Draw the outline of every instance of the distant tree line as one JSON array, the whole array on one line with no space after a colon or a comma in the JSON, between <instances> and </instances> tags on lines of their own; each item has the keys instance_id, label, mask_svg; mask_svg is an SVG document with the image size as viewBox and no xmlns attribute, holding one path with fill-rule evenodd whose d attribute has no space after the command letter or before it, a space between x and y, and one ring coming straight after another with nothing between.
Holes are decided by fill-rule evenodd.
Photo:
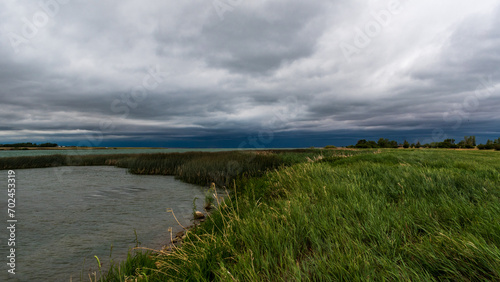
<instances>
[{"instance_id":1,"label":"distant tree line","mask_svg":"<svg viewBox=\"0 0 500 282\"><path fill-rule=\"evenodd\" d=\"M28 143L24 143L6 144L0 144L0 147L58 147L58 144L52 143L45 143L37 145L36 143L26 142Z\"/></svg>"},{"instance_id":2,"label":"distant tree line","mask_svg":"<svg viewBox=\"0 0 500 282\"><path fill-rule=\"evenodd\" d=\"M398 142L393 140L389 140L384 138L379 138L378 142L366 140L364 139L358 140L356 145L351 145L347 147L349 148L398 148Z\"/></svg>"},{"instance_id":3,"label":"distant tree line","mask_svg":"<svg viewBox=\"0 0 500 282\"><path fill-rule=\"evenodd\" d=\"M384 138L380 138L377 142L364 139L358 140L356 145L346 146L349 148L396 148L400 147L407 148L458 148L470 149L474 148L485 149L493 149L500 150L500 138L493 140L488 140L486 144L476 145L476 136L465 136L463 140L457 143L455 139L446 139L441 142L433 142L425 144L421 144L420 142L410 144L406 139L402 144L398 144L398 142L393 140L389 140Z\"/></svg>"},{"instance_id":4,"label":"distant tree line","mask_svg":"<svg viewBox=\"0 0 500 282\"><path fill-rule=\"evenodd\" d=\"M460 148L471 149L476 147L476 137L474 136L465 136L463 140L457 143L455 143L455 139L446 139L442 142L433 142L429 144L425 144L424 147L429 148Z\"/></svg>"},{"instance_id":5,"label":"distant tree line","mask_svg":"<svg viewBox=\"0 0 500 282\"><path fill-rule=\"evenodd\" d=\"M479 150L489 149L493 149L500 150L500 138L499 138L495 140L487 140L486 144L481 144L477 146Z\"/></svg>"}]
</instances>

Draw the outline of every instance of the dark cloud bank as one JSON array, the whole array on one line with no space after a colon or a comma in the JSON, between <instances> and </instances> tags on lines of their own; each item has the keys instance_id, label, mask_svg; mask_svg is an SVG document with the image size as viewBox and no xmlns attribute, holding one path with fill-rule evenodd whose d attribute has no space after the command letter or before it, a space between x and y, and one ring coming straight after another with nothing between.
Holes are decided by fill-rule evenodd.
<instances>
[{"instance_id":1,"label":"dark cloud bank","mask_svg":"<svg viewBox=\"0 0 500 282\"><path fill-rule=\"evenodd\" d=\"M27 142L49 142L103 146L227 147L299 147L352 144L359 138L376 139L383 137L399 140L440 141L446 137L460 139L465 135L477 135L479 141L500 136L500 67L500 5L495 1L405 1L391 0L368 4L364 1L223 1L119 1L48 0L38 1L2 1L0 5L0 143Z\"/></svg>"}]
</instances>

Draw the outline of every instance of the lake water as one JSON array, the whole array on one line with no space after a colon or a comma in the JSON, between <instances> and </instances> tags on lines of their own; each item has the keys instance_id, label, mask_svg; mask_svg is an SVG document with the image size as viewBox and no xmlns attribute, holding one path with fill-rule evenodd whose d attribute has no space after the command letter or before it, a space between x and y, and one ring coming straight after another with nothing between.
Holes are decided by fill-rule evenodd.
<instances>
[{"instance_id":1,"label":"lake water","mask_svg":"<svg viewBox=\"0 0 500 282\"><path fill-rule=\"evenodd\" d=\"M141 154L164 153L174 153L179 152L179 153L196 151L197 152L216 152L223 151L246 150L252 150L250 149L236 149L238 148L230 149L188 149L179 148L175 149L90 149L68 150L0 150L0 157L7 157L30 156L40 156L60 154L63 155L90 155L113 154Z\"/></svg>"},{"instance_id":2,"label":"lake water","mask_svg":"<svg viewBox=\"0 0 500 282\"><path fill-rule=\"evenodd\" d=\"M169 227L173 227L174 234L182 229L176 222L171 213L166 212L167 208L172 208L180 222L185 226L191 225L193 201L197 196L196 204L201 210L204 196L203 188L181 182L169 176L143 176L128 174L126 169L104 166L97 167L68 167L16 170L16 259L16 275L8 275L6 267L8 251L6 239L9 235L6 227L1 228L0 236L4 239L0 246L0 251L2 259L0 281L71 281L80 281L81 273L87 282L89 270L96 271L97 265L94 255L98 256L105 267L109 264L110 249L113 245L112 257L117 261L124 259L129 249L135 246L135 229L141 246L158 249L170 240ZM7 189L2 189L0 196L0 207L5 219L3 225L7 227ZM7 171L0 171L1 178L7 188Z\"/></svg>"}]
</instances>

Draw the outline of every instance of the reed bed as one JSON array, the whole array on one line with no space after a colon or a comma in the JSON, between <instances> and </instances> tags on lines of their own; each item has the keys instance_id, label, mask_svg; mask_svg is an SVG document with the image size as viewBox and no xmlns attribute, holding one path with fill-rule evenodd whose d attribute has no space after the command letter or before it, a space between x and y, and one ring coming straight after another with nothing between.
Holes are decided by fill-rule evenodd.
<instances>
[{"instance_id":1,"label":"reed bed","mask_svg":"<svg viewBox=\"0 0 500 282\"><path fill-rule=\"evenodd\" d=\"M167 153L145 154L87 155L61 155L0 158L0 170L13 169L41 168L63 166L89 166L110 165L128 169L130 173L144 175L172 175L185 182L204 186L214 182L220 187L230 184L234 180L247 179L251 177L261 176L268 171L313 159L339 158L348 154L353 154L352 150L348 152L342 151L297 149L299 150L265 150L247 151L205 152Z\"/></svg>"},{"instance_id":2,"label":"reed bed","mask_svg":"<svg viewBox=\"0 0 500 282\"><path fill-rule=\"evenodd\" d=\"M500 281L500 154L496 152L427 150L383 150L372 151L346 158L326 158L306 161L250 179L239 185L235 182L232 195L222 202L205 223L187 233L182 245L170 251L159 251L148 257L148 265L124 272L119 268L113 268L103 280L108 281L191 281L352 281L379 280L428 281Z\"/></svg>"},{"instance_id":3,"label":"reed bed","mask_svg":"<svg viewBox=\"0 0 500 282\"><path fill-rule=\"evenodd\" d=\"M500 281L500 153L495 151L400 150L383 149L356 151L334 150L285 150L133 155L59 156L0 158L0 169L44 167L67 165L111 165L127 168L134 174L174 175L184 181L201 185L215 182L219 193L224 193L223 186L231 192L213 211L203 224L187 232L181 246L163 250L142 252L135 249L124 262L115 265L93 281L310 281L349 281L382 280L429 281L454 280L465 281Z\"/></svg>"}]
</instances>

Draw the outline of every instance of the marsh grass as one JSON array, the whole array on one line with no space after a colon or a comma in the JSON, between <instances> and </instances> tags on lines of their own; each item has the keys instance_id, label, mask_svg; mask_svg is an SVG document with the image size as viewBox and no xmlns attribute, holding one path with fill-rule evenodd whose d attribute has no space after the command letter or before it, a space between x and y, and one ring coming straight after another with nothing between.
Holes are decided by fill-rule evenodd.
<instances>
[{"instance_id":1,"label":"marsh grass","mask_svg":"<svg viewBox=\"0 0 500 282\"><path fill-rule=\"evenodd\" d=\"M206 190L205 194L204 203L204 208L206 211L210 211L213 207L215 201L216 195L216 187L215 183L211 183L210 188Z\"/></svg>"},{"instance_id":2,"label":"marsh grass","mask_svg":"<svg viewBox=\"0 0 500 282\"><path fill-rule=\"evenodd\" d=\"M249 281L337 281L385 280L428 281L452 280L467 281L499 281L500 275L500 156L497 152L426 150L381 150L350 157L299 163L238 184L234 182L232 196L226 198L201 226L188 232L182 246L169 252L161 251L152 256L155 268L147 277L148 281L208 281L213 280L232 281L236 280ZM137 281L146 281L144 276Z\"/></svg>"},{"instance_id":3,"label":"marsh grass","mask_svg":"<svg viewBox=\"0 0 500 282\"><path fill-rule=\"evenodd\" d=\"M107 272L99 276L97 275L91 276L90 281L94 282L101 281L118 281L122 282L137 281L149 281L148 277L156 273L155 256L152 251L139 248L135 248L128 252L127 259L118 264L113 264Z\"/></svg>"},{"instance_id":4,"label":"marsh grass","mask_svg":"<svg viewBox=\"0 0 500 282\"><path fill-rule=\"evenodd\" d=\"M267 171L276 169L282 166L287 166L304 161L308 158L316 158L320 155L326 158L333 158L347 154L342 151L330 151L298 149L300 150L240 151L215 152L160 153L156 154L141 154L129 155L125 154L107 155L61 155L0 158L0 170L55 167L62 166L87 166L110 165L128 169L130 173L144 175L171 175L185 182L204 186L214 182L220 187L228 185L234 180L238 180L261 176Z\"/></svg>"},{"instance_id":5,"label":"marsh grass","mask_svg":"<svg viewBox=\"0 0 500 282\"><path fill-rule=\"evenodd\" d=\"M231 193L216 205L215 209L202 225L188 231L180 247L152 252L132 251L127 260L113 267L98 279L104 281L208 281L213 280L232 281L236 280L291 281L344 281L379 280L434 281L446 280L475 281L500 281L500 153L495 151L399 150L388 149L356 151L312 150L169 154L72 157L59 156L20 158L0 158L0 169L14 169L13 165L28 167L42 167L60 165L113 165L129 168L132 173L145 174L174 175L185 182L206 185L212 182L230 188Z\"/></svg>"}]
</instances>

